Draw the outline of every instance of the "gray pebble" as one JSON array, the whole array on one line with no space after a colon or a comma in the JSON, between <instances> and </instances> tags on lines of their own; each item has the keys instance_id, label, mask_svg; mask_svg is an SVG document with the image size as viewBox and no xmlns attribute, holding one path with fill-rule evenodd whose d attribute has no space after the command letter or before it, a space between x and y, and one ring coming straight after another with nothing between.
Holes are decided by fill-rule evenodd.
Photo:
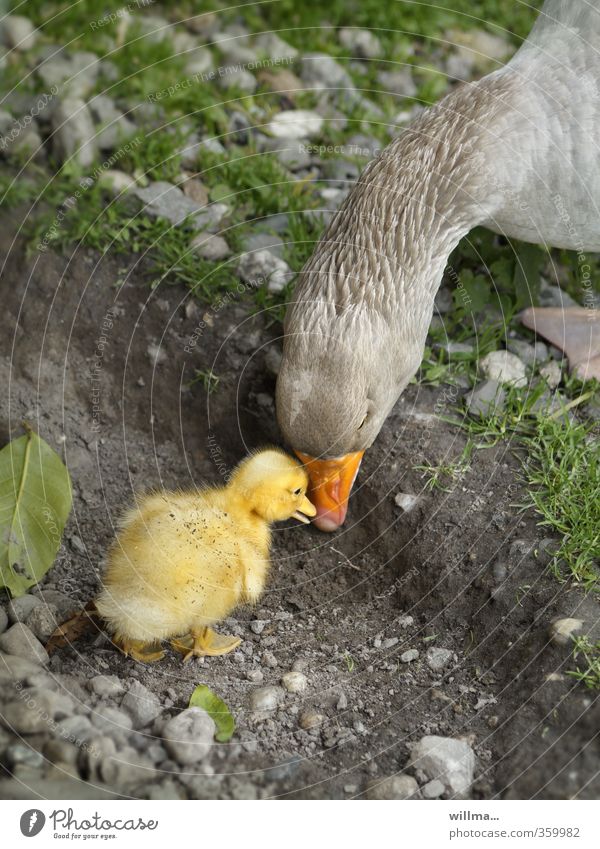
<instances>
[{"instance_id":1,"label":"gray pebble","mask_svg":"<svg viewBox=\"0 0 600 849\"><path fill-rule=\"evenodd\" d=\"M445 791L443 783L437 779L434 779L423 786L421 790L423 797L427 799L436 799L443 795Z\"/></svg>"},{"instance_id":2,"label":"gray pebble","mask_svg":"<svg viewBox=\"0 0 600 849\"><path fill-rule=\"evenodd\" d=\"M287 673L282 677L281 682L285 690L291 693L298 694L304 693L307 688L308 682L307 677L301 672L292 671Z\"/></svg>"},{"instance_id":3,"label":"gray pebble","mask_svg":"<svg viewBox=\"0 0 600 849\"><path fill-rule=\"evenodd\" d=\"M249 235L243 240L242 244L244 252L251 253L260 250L265 249L279 258L283 258L283 252L284 244L282 240L279 236L273 234L260 232Z\"/></svg>"},{"instance_id":4,"label":"gray pebble","mask_svg":"<svg viewBox=\"0 0 600 849\"><path fill-rule=\"evenodd\" d=\"M10 627L5 633L0 636L0 650L8 654L12 654L38 664L45 664L49 662L49 657L44 647L29 628L22 623L18 622Z\"/></svg>"},{"instance_id":5,"label":"gray pebble","mask_svg":"<svg viewBox=\"0 0 600 849\"><path fill-rule=\"evenodd\" d=\"M190 246L194 252L206 260L214 262L225 259L231 255L232 251L225 239L218 235L204 234L200 234L192 240Z\"/></svg>"},{"instance_id":6,"label":"gray pebble","mask_svg":"<svg viewBox=\"0 0 600 849\"><path fill-rule=\"evenodd\" d=\"M288 264L276 255L265 249L242 254L239 259L236 272L243 282L252 287L258 287L265 283L270 292L280 292L294 276Z\"/></svg>"},{"instance_id":7,"label":"gray pebble","mask_svg":"<svg viewBox=\"0 0 600 849\"><path fill-rule=\"evenodd\" d=\"M468 796L474 775L475 765L475 755L470 746L464 741L445 737L433 736L425 736L411 748L410 765L414 768L422 771L430 780L439 779L450 796L456 798L464 798Z\"/></svg>"},{"instance_id":8,"label":"gray pebble","mask_svg":"<svg viewBox=\"0 0 600 849\"><path fill-rule=\"evenodd\" d=\"M259 635L263 632L265 627L268 623L268 620L255 620L250 623L250 629L254 634Z\"/></svg>"},{"instance_id":9,"label":"gray pebble","mask_svg":"<svg viewBox=\"0 0 600 849\"><path fill-rule=\"evenodd\" d=\"M58 611L55 605L45 605L41 604L32 610L26 619L26 624L40 641L45 643L58 626Z\"/></svg>"},{"instance_id":10,"label":"gray pebble","mask_svg":"<svg viewBox=\"0 0 600 849\"><path fill-rule=\"evenodd\" d=\"M308 731L321 727L325 723L327 718L323 715L315 711L308 710L301 713L298 720L298 723L301 728Z\"/></svg>"},{"instance_id":11,"label":"gray pebble","mask_svg":"<svg viewBox=\"0 0 600 849\"><path fill-rule=\"evenodd\" d=\"M115 697L121 694L125 691L125 686L121 679L113 675L99 675L94 677L87 682L90 691L101 697Z\"/></svg>"},{"instance_id":12,"label":"gray pebble","mask_svg":"<svg viewBox=\"0 0 600 849\"><path fill-rule=\"evenodd\" d=\"M444 648L430 647L427 652L426 660L429 667L436 672L441 672L449 665L453 657L453 651Z\"/></svg>"},{"instance_id":13,"label":"gray pebble","mask_svg":"<svg viewBox=\"0 0 600 849\"><path fill-rule=\"evenodd\" d=\"M144 727L154 720L161 712L162 709L158 697L138 681L134 681L125 695L121 703L121 707L128 712L132 719L134 729Z\"/></svg>"},{"instance_id":14,"label":"gray pebble","mask_svg":"<svg viewBox=\"0 0 600 849\"><path fill-rule=\"evenodd\" d=\"M24 622L33 610L34 608L39 606L43 602L36 596L27 594L9 601L7 609L9 622L14 623L18 622Z\"/></svg>"},{"instance_id":15,"label":"gray pebble","mask_svg":"<svg viewBox=\"0 0 600 849\"><path fill-rule=\"evenodd\" d=\"M263 672L259 669L255 668L250 670L246 673L246 678L253 683L260 684L264 679Z\"/></svg>"},{"instance_id":16,"label":"gray pebble","mask_svg":"<svg viewBox=\"0 0 600 849\"><path fill-rule=\"evenodd\" d=\"M261 661L262 665L271 668L275 668L278 666L278 662L274 654L269 651L264 651L261 657Z\"/></svg>"},{"instance_id":17,"label":"gray pebble","mask_svg":"<svg viewBox=\"0 0 600 849\"><path fill-rule=\"evenodd\" d=\"M401 654L400 658L401 662L406 663L410 663L418 659L419 655L418 650L414 649L410 649Z\"/></svg>"},{"instance_id":18,"label":"gray pebble","mask_svg":"<svg viewBox=\"0 0 600 849\"><path fill-rule=\"evenodd\" d=\"M15 767L23 765L35 768L39 768L43 766L44 762L44 758L42 754L24 743L17 742L10 745L6 750L4 754L8 767L14 769Z\"/></svg>"},{"instance_id":19,"label":"gray pebble","mask_svg":"<svg viewBox=\"0 0 600 849\"><path fill-rule=\"evenodd\" d=\"M4 17L0 25L0 33L2 41L6 46L19 52L31 49L36 44L37 36L34 25L28 18L18 15L9 15Z\"/></svg>"},{"instance_id":20,"label":"gray pebble","mask_svg":"<svg viewBox=\"0 0 600 849\"><path fill-rule=\"evenodd\" d=\"M501 412L504 406L506 399L506 393L504 389L500 384L498 380L492 379L488 379L477 385L470 394L467 399L467 409L470 415L487 417Z\"/></svg>"},{"instance_id":21,"label":"gray pebble","mask_svg":"<svg viewBox=\"0 0 600 849\"><path fill-rule=\"evenodd\" d=\"M166 722L163 728L162 733L165 748L172 758L182 765L194 764L203 759L210 753L213 744L216 727L211 717L199 707L192 707L184 710L179 714Z\"/></svg>"},{"instance_id":22,"label":"gray pebble","mask_svg":"<svg viewBox=\"0 0 600 849\"><path fill-rule=\"evenodd\" d=\"M382 779L373 780L369 782L365 794L368 800L404 800L419 797L419 788L415 779L411 776L399 774Z\"/></svg>"},{"instance_id":23,"label":"gray pebble","mask_svg":"<svg viewBox=\"0 0 600 849\"><path fill-rule=\"evenodd\" d=\"M55 720L59 720L72 715L74 706L72 700L67 696L56 693L36 687L21 689L17 699L4 706L2 721L6 727L12 729L18 733L28 734L51 731Z\"/></svg>"},{"instance_id":24,"label":"gray pebble","mask_svg":"<svg viewBox=\"0 0 600 849\"><path fill-rule=\"evenodd\" d=\"M417 88L409 67L396 70L388 71L381 71L377 76L378 81L387 92L409 98L415 97L417 93Z\"/></svg>"},{"instance_id":25,"label":"gray pebble","mask_svg":"<svg viewBox=\"0 0 600 849\"><path fill-rule=\"evenodd\" d=\"M257 689L251 692L249 698L249 703L250 709L257 712L270 711L274 710L282 700L283 692L280 688L273 686L268 686Z\"/></svg>"},{"instance_id":26,"label":"gray pebble","mask_svg":"<svg viewBox=\"0 0 600 849\"><path fill-rule=\"evenodd\" d=\"M133 725L131 717L122 710L109 705L101 705L91 713L91 721L93 725L101 731L109 735L114 731L123 730L128 731L132 729Z\"/></svg>"},{"instance_id":27,"label":"gray pebble","mask_svg":"<svg viewBox=\"0 0 600 849\"><path fill-rule=\"evenodd\" d=\"M83 167L88 167L92 165L96 156L95 128L88 107L83 99L72 97L67 97L58 103L52 113L53 145L53 151L62 164L70 160Z\"/></svg>"}]
</instances>

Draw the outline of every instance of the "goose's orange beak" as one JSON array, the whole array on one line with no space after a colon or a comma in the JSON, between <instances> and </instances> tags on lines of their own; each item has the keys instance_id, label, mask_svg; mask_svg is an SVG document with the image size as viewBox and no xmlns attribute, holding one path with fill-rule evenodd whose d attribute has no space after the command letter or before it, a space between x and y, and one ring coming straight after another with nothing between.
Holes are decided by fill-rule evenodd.
<instances>
[{"instance_id":1,"label":"goose's orange beak","mask_svg":"<svg viewBox=\"0 0 600 849\"><path fill-rule=\"evenodd\" d=\"M338 458L330 459L317 459L295 450L296 455L304 465L310 478L310 485L309 496L317 511L313 522L321 531L332 532L342 525L346 517L349 496L363 456L363 451L351 453Z\"/></svg>"}]
</instances>

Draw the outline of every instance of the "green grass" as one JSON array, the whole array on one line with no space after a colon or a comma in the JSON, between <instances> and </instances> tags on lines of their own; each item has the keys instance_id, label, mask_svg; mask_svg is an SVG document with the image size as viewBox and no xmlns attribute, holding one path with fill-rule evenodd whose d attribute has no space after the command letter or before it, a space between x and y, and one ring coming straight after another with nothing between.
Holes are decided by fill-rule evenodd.
<instances>
[{"instance_id":1,"label":"green grass","mask_svg":"<svg viewBox=\"0 0 600 849\"><path fill-rule=\"evenodd\" d=\"M600 689L600 641L593 642L586 636L574 638L573 659L579 663L575 670L568 671L567 674L573 677L591 689Z\"/></svg>"},{"instance_id":2,"label":"green grass","mask_svg":"<svg viewBox=\"0 0 600 849\"><path fill-rule=\"evenodd\" d=\"M196 369L194 376L190 382L190 386L200 383L203 386L207 394L210 395L214 393L217 389L221 379L220 376L216 375L212 370L205 371Z\"/></svg>"}]
</instances>

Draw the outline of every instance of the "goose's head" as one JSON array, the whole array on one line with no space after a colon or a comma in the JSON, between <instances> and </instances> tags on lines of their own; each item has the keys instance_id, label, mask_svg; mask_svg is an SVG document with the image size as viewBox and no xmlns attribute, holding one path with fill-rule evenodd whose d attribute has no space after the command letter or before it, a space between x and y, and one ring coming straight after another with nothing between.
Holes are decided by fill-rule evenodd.
<instances>
[{"instance_id":1,"label":"goose's head","mask_svg":"<svg viewBox=\"0 0 600 849\"><path fill-rule=\"evenodd\" d=\"M402 339L396 316L386 316L364 303L333 309L330 301L313 301L308 307L297 302L287 311L283 358L277 385L277 410L279 423L284 436L308 471L311 483L309 495L318 512L314 522L322 531L334 531L345 521L350 492L365 450L373 443L397 398L419 366L423 344L414 335L415 325L410 323Z\"/></svg>"}]
</instances>

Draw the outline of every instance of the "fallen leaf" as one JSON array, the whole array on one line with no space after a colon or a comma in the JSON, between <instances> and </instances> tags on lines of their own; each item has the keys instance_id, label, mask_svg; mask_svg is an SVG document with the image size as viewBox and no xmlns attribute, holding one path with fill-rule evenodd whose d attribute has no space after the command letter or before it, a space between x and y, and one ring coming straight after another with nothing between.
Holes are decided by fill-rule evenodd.
<instances>
[{"instance_id":1,"label":"fallen leaf","mask_svg":"<svg viewBox=\"0 0 600 849\"><path fill-rule=\"evenodd\" d=\"M58 648L69 645L86 634L100 630L96 620L98 616L94 601L91 601L83 608L72 617L63 623L51 634L45 647L49 655Z\"/></svg>"},{"instance_id":2,"label":"fallen leaf","mask_svg":"<svg viewBox=\"0 0 600 849\"><path fill-rule=\"evenodd\" d=\"M0 451L0 587L6 587L13 597L21 596L42 578L54 562L61 540L64 527L72 506L72 491L69 473L58 454L28 426L25 435L13 440Z\"/></svg>"}]
</instances>

